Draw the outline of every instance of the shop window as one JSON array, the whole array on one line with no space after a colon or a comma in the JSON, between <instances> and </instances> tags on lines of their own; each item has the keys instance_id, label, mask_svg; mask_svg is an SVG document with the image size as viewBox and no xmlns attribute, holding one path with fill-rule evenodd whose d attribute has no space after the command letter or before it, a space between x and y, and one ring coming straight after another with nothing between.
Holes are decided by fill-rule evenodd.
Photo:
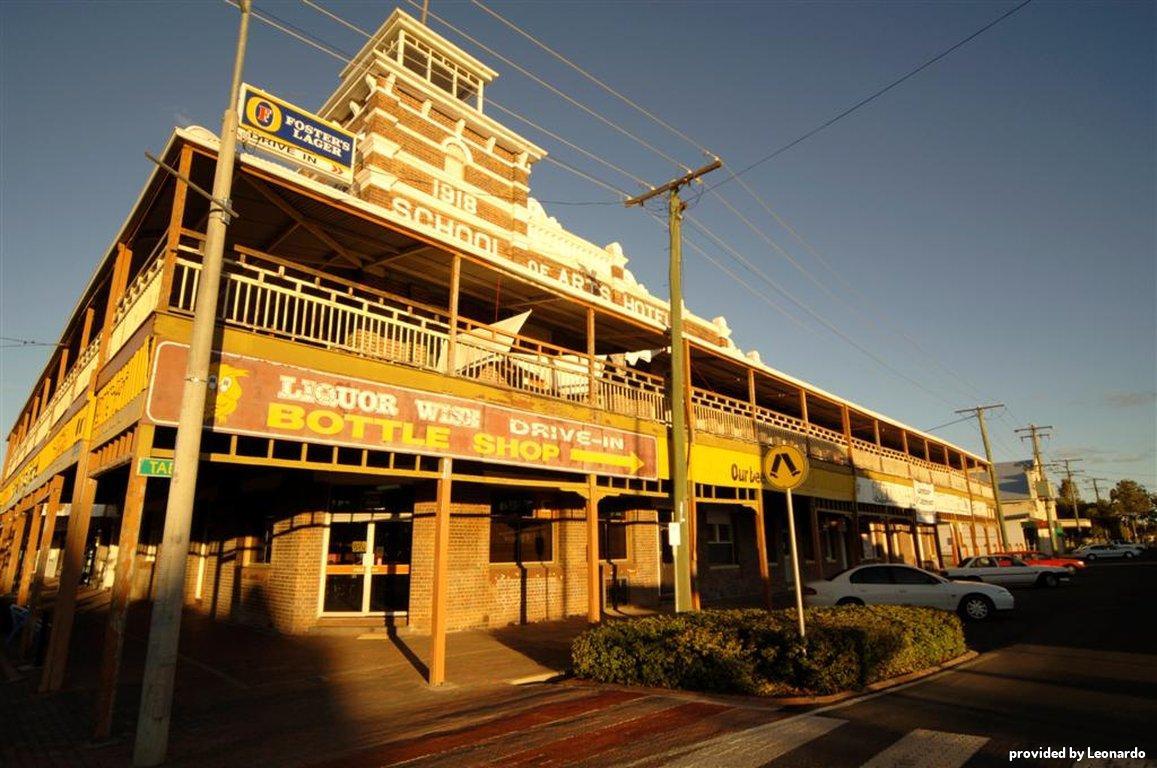
<instances>
[{"instance_id":1,"label":"shop window","mask_svg":"<svg viewBox=\"0 0 1157 768\"><path fill-rule=\"evenodd\" d=\"M551 520L539 516L535 499L526 497L500 499L492 504L490 524L490 563L527 563L548 562L553 560L553 526Z\"/></svg>"},{"instance_id":2,"label":"shop window","mask_svg":"<svg viewBox=\"0 0 1157 768\"><path fill-rule=\"evenodd\" d=\"M814 541L810 513L806 508L795 510L795 529L798 551L801 561L808 562L813 562L815 557Z\"/></svg>"},{"instance_id":3,"label":"shop window","mask_svg":"<svg viewBox=\"0 0 1157 768\"><path fill-rule=\"evenodd\" d=\"M606 561L623 560L628 558L627 539L627 525L622 512L616 512L606 516L600 516L599 525L599 558Z\"/></svg>"},{"instance_id":4,"label":"shop window","mask_svg":"<svg viewBox=\"0 0 1157 768\"><path fill-rule=\"evenodd\" d=\"M729 565L737 563L734 541L734 529L731 514L723 512L708 512L706 523L706 539L708 551L708 562L712 565Z\"/></svg>"},{"instance_id":5,"label":"shop window","mask_svg":"<svg viewBox=\"0 0 1157 768\"><path fill-rule=\"evenodd\" d=\"M247 554L247 564L267 564L271 562L273 541L273 528L274 520L272 515L267 515L261 521L260 529L255 535L249 536L246 544Z\"/></svg>"}]
</instances>

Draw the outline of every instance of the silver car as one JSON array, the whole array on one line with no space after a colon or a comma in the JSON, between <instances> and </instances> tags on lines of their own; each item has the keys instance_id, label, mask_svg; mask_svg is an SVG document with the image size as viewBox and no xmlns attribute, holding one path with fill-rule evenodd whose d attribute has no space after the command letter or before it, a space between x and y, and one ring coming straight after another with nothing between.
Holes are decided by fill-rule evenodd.
<instances>
[{"instance_id":1,"label":"silver car","mask_svg":"<svg viewBox=\"0 0 1157 768\"><path fill-rule=\"evenodd\" d=\"M1014 598L1008 590L1000 586L973 582L951 581L924 570L912 566L896 564L869 564L851 568L825 580L808 582L804 587L805 603L817 606L883 604L901 604L931 607L958 612L966 618L978 621L988 620L998 611L1011 611L1014 607Z\"/></svg>"}]
</instances>

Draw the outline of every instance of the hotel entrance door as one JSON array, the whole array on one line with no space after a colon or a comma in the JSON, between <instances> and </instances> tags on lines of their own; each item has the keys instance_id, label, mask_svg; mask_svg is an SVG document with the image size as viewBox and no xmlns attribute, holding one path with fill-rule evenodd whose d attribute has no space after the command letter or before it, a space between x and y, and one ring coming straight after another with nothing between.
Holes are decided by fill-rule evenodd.
<instances>
[{"instance_id":1,"label":"hotel entrance door","mask_svg":"<svg viewBox=\"0 0 1157 768\"><path fill-rule=\"evenodd\" d=\"M408 514L384 513L331 513L325 536L325 572L321 600L321 613L328 615L406 615L408 608L412 528L412 516Z\"/></svg>"}]
</instances>

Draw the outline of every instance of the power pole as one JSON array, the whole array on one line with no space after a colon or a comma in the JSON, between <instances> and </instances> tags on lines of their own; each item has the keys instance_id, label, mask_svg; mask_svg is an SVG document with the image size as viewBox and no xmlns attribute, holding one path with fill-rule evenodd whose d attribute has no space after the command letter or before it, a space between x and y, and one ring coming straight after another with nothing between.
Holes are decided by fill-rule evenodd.
<instances>
[{"instance_id":1,"label":"power pole","mask_svg":"<svg viewBox=\"0 0 1157 768\"><path fill-rule=\"evenodd\" d=\"M1107 478L1093 477L1086 478L1092 482L1097 508L1097 515L1099 516L1103 515L1103 511L1101 507L1102 500L1099 488L1099 482L1109 482ZM1092 532L1092 527L1089 531Z\"/></svg>"},{"instance_id":2,"label":"power pole","mask_svg":"<svg viewBox=\"0 0 1157 768\"><path fill-rule=\"evenodd\" d=\"M241 15L229 97L223 119L204 246L203 264L191 333L162 543L155 564L155 590L133 760L134 766L157 766L166 758L182 609L184 580L203 429L219 287L229 215L238 123L237 111L252 0L239 0Z\"/></svg>"},{"instance_id":3,"label":"power pole","mask_svg":"<svg viewBox=\"0 0 1157 768\"><path fill-rule=\"evenodd\" d=\"M1071 469L1071 464L1082 461L1083 459L1066 459L1058 459L1058 465L1063 464L1068 479L1069 503L1071 504L1076 524L1076 534L1078 538L1080 534L1080 517L1077 505L1076 490L1073 479L1073 473Z\"/></svg>"},{"instance_id":4,"label":"power pole","mask_svg":"<svg viewBox=\"0 0 1157 768\"><path fill-rule=\"evenodd\" d=\"M1002 550L1007 552L1008 548L1007 536L997 477L995 472L994 463L984 417L985 410L1003 408L1005 404L991 404L954 411L958 414L967 413L975 413L977 417L988 466L990 481L992 485L998 524L999 538Z\"/></svg>"},{"instance_id":5,"label":"power pole","mask_svg":"<svg viewBox=\"0 0 1157 768\"><path fill-rule=\"evenodd\" d=\"M1028 432L1030 436L1020 434L1021 439L1031 439L1034 453L1034 461L1038 474L1038 493L1044 500L1049 531L1049 538L1053 554L1059 553L1059 544L1056 532L1055 516L1050 486L1045 475L1045 468L1040 456L1040 444L1039 440L1040 436L1050 437L1044 430L1051 430L1053 426L1039 426L1030 424L1029 427L1014 430L1017 434Z\"/></svg>"},{"instance_id":6,"label":"power pole","mask_svg":"<svg viewBox=\"0 0 1157 768\"><path fill-rule=\"evenodd\" d=\"M672 541L675 576L675 608L677 613L692 610L690 527L687 514L687 497L688 493L686 407L684 392L685 382L681 274L681 224L684 205L679 196L679 189L704 175L721 167L721 161L717 159L711 163L625 202L626 207L641 205L653 197L669 192L669 226L670 248L669 273L671 340L671 412L672 500L675 522L679 532L677 541Z\"/></svg>"}]
</instances>

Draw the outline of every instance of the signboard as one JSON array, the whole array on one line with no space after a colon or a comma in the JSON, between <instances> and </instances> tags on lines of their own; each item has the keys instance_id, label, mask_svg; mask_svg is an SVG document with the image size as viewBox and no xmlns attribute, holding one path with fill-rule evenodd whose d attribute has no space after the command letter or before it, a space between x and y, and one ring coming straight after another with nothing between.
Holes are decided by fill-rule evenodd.
<instances>
[{"instance_id":1,"label":"signboard","mask_svg":"<svg viewBox=\"0 0 1157 768\"><path fill-rule=\"evenodd\" d=\"M917 481L913 481L913 494L917 522L931 524L936 523L936 493L934 484Z\"/></svg>"},{"instance_id":2,"label":"signboard","mask_svg":"<svg viewBox=\"0 0 1157 768\"><path fill-rule=\"evenodd\" d=\"M171 478L173 469L173 459L155 458L144 457L140 459L137 470L138 475L146 477L158 477Z\"/></svg>"},{"instance_id":3,"label":"signboard","mask_svg":"<svg viewBox=\"0 0 1157 768\"><path fill-rule=\"evenodd\" d=\"M912 508L914 504L914 492L911 486L904 484L896 483L865 477L856 477L856 490L857 498L860 502L905 508Z\"/></svg>"},{"instance_id":4,"label":"signboard","mask_svg":"<svg viewBox=\"0 0 1157 768\"><path fill-rule=\"evenodd\" d=\"M243 84L240 99L238 137L244 144L335 178L352 185L355 135L339 126L247 84Z\"/></svg>"},{"instance_id":5,"label":"signboard","mask_svg":"<svg viewBox=\"0 0 1157 768\"><path fill-rule=\"evenodd\" d=\"M658 475L658 444L654 436L499 406L475 400L421 391L226 353L213 362L205 420L218 432L272 438L285 438L320 444L387 450L575 472L657 479ZM166 341L158 346L146 414L154 424L177 425L188 346Z\"/></svg>"},{"instance_id":6,"label":"signboard","mask_svg":"<svg viewBox=\"0 0 1157 768\"><path fill-rule=\"evenodd\" d=\"M803 484L807 477L809 468L808 458L794 445L785 445L771 446L765 455L763 463L763 475L768 484L779 490L790 490Z\"/></svg>"}]
</instances>

